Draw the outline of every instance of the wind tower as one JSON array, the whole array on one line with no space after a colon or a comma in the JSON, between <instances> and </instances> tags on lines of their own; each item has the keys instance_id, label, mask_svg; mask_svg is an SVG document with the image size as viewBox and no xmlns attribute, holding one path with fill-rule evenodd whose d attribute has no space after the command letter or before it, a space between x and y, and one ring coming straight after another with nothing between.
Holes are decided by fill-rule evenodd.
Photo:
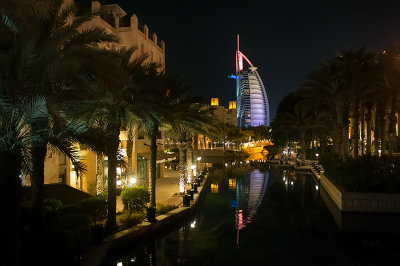
<instances>
[{"instance_id":1,"label":"wind tower","mask_svg":"<svg viewBox=\"0 0 400 266\"><path fill-rule=\"evenodd\" d=\"M237 122L239 127L259 126L261 125L270 126L270 119L269 104L267 94L265 88L257 70L250 61L239 49L239 35L237 35L236 66L236 75L232 75L229 77L236 79L237 114ZM247 69L244 65L243 58L247 63Z\"/></svg>"}]
</instances>

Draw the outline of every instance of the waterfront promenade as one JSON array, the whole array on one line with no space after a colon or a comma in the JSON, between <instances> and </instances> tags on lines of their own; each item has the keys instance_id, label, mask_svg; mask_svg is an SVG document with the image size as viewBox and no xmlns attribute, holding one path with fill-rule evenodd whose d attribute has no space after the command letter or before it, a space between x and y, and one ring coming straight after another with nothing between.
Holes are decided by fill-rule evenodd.
<instances>
[{"instance_id":1,"label":"waterfront promenade","mask_svg":"<svg viewBox=\"0 0 400 266\"><path fill-rule=\"evenodd\" d=\"M164 172L164 177L156 179L156 202L159 203L172 205L177 206L181 206L183 201L182 196L177 194L179 190L179 170L165 169ZM123 204L120 195L117 198L117 212L123 212ZM185 191L191 187L190 185L186 184Z\"/></svg>"}]
</instances>

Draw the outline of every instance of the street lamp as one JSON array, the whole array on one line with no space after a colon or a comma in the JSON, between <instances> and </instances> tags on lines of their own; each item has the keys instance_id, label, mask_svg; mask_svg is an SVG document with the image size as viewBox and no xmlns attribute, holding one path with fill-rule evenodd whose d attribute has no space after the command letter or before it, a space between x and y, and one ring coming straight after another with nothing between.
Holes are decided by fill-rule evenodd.
<instances>
[{"instance_id":1,"label":"street lamp","mask_svg":"<svg viewBox=\"0 0 400 266\"><path fill-rule=\"evenodd\" d=\"M318 161L319 154L318 153L314 154L316 155Z\"/></svg>"},{"instance_id":2,"label":"street lamp","mask_svg":"<svg viewBox=\"0 0 400 266\"><path fill-rule=\"evenodd\" d=\"M137 179L135 175L136 174L131 174L127 177L129 177L129 183L131 187L135 185L137 181Z\"/></svg>"}]
</instances>

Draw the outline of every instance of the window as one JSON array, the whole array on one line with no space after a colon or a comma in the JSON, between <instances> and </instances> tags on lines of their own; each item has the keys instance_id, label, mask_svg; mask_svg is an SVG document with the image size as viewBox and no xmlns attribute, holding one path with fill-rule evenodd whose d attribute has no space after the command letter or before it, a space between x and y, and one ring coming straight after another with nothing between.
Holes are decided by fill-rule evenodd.
<instances>
[{"instance_id":1,"label":"window","mask_svg":"<svg viewBox=\"0 0 400 266\"><path fill-rule=\"evenodd\" d=\"M141 179L147 178L147 165L145 157L138 155L137 160L137 177Z\"/></svg>"}]
</instances>

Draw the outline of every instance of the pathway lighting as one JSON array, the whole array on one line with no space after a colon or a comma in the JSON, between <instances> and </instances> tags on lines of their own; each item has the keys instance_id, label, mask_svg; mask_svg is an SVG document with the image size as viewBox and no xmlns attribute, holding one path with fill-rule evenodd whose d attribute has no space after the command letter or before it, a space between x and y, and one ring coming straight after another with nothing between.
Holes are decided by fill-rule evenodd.
<instances>
[{"instance_id":1,"label":"pathway lighting","mask_svg":"<svg viewBox=\"0 0 400 266\"><path fill-rule=\"evenodd\" d=\"M316 155L318 161L319 154L318 153L314 154Z\"/></svg>"},{"instance_id":2,"label":"pathway lighting","mask_svg":"<svg viewBox=\"0 0 400 266\"><path fill-rule=\"evenodd\" d=\"M196 224L196 221L193 221L191 224L191 228L195 228Z\"/></svg>"}]
</instances>

